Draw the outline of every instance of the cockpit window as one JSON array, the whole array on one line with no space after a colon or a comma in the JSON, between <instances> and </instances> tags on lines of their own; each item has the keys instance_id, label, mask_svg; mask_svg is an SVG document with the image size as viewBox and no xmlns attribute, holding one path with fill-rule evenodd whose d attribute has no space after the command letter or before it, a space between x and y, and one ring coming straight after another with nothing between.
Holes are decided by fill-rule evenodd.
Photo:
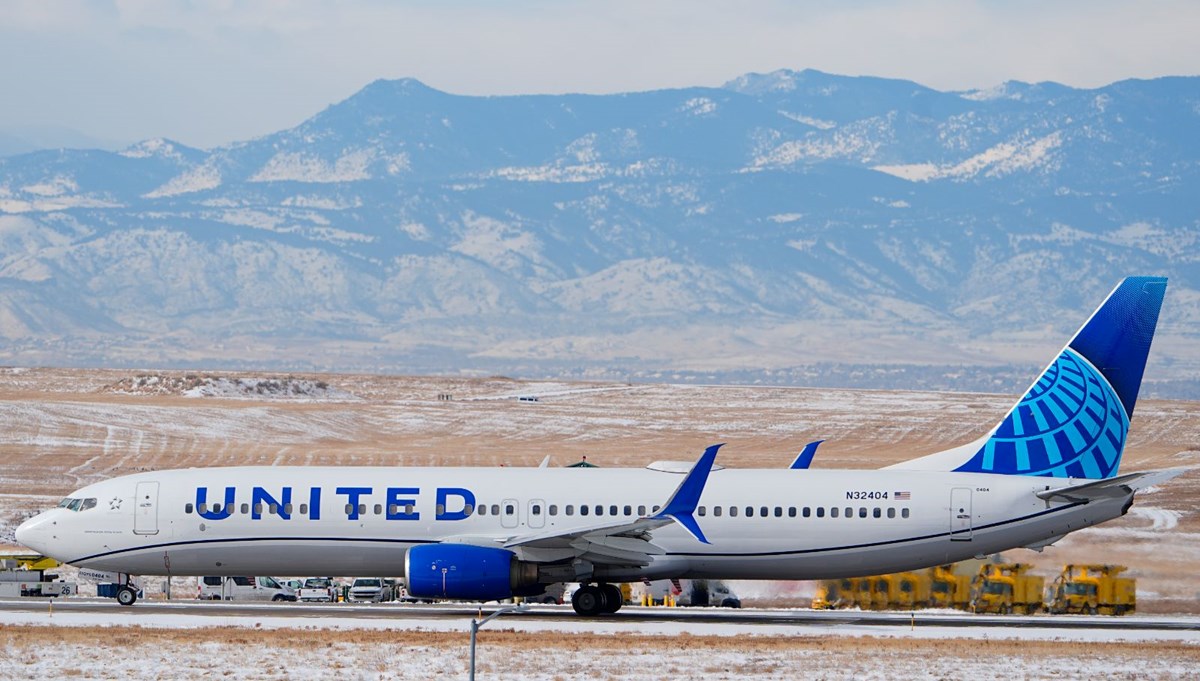
<instances>
[{"instance_id":1,"label":"cockpit window","mask_svg":"<svg viewBox=\"0 0 1200 681\"><path fill-rule=\"evenodd\" d=\"M64 498L57 507L64 508L76 512L87 510L93 508L97 505L97 498Z\"/></svg>"}]
</instances>

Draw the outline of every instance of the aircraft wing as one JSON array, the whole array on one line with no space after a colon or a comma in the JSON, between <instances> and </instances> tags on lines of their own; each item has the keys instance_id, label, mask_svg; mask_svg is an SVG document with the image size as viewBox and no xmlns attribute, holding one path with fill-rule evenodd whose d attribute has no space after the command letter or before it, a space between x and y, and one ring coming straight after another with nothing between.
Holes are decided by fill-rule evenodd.
<instances>
[{"instance_id":1,"label":"aircraft wing","mask_svg":"<svg viewBox=\"0 0 1200 681\"><path fill-rule=\"evenodd\" d=\"M1036 492L1036 496L1047 501L1058 500L1077 503L1103 499L1123 497L1139 490L1170 480L1192 469L1188 468L1177 468L1173 469L1163 469L1119 475L1112 478L1060 488Z\"/></svg>"},{"instance_id":2,"label":"aircraft wing","mask_svg":"<svg viewBox=\"0 0 1200 681\"><path fill-rule=\"evenodd\" d=\"M571 556L598 564L643 566L649 564L650 556L662 554L663 550L653 543L653 531L676 522L702 543L708 542L693 515L721 444L707 448L665 504L654 514L627 521L600 523L592 526L562 531L553 530L545 532L513 536L503 543L504 548Z\"/></svg>"}]
</instances>

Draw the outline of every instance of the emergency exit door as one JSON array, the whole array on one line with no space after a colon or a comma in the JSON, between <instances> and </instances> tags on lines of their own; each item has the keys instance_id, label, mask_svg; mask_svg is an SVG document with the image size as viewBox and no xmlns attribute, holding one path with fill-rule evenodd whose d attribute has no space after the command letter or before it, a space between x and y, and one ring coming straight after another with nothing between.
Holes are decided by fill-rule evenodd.
<instances>
[{"instance_id":1,"label":"emergency exit door","mask_svg":"<svg viewBox=\"0 0 1200 681\"><path fill-rule=\"evenodd\" d=\"M157 507L159 488L159 482L140 482L136 485L135 502L135 522L134 533L141 535L154 535L159 533Z\"/></svg>"}]
</instances>

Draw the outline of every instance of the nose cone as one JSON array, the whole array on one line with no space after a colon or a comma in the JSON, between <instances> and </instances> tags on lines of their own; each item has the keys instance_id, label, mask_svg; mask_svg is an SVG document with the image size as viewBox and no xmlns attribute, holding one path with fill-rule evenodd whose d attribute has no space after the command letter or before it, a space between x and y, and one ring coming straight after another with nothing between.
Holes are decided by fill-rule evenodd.
<instances>
[{"instance_id":1,"label":"nose cone","mask_svg":"<svg viewBox=\"0 0 1200 681\"><path fill-rule=\"evenodd\" d=\"M47 541L50 537L48 526L49 522L46 517L47 514L43 513L25 521L15 530L15 537L18 543L39 553L46 555Z\"/></svg>"}]
</instances>

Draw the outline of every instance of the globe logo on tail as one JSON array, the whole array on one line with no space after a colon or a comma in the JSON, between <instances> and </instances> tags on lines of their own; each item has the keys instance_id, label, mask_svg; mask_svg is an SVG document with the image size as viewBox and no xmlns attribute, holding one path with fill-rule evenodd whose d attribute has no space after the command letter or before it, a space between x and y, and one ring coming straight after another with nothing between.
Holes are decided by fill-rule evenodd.
<instances>
[{"instance_id":1,"label":"globe logo on tail","mask_svg":"<svg viewBox=\"0 0 1200 681\"><path fill-rule=\"evenodd\" d=\"M1082 356L1067 347L1059 356L971 459L957 471L1097 479L1107 478L1116 474L1129 428L1129 419L1121 402L1107 379Z\"/></svg>"}]
</instances>

